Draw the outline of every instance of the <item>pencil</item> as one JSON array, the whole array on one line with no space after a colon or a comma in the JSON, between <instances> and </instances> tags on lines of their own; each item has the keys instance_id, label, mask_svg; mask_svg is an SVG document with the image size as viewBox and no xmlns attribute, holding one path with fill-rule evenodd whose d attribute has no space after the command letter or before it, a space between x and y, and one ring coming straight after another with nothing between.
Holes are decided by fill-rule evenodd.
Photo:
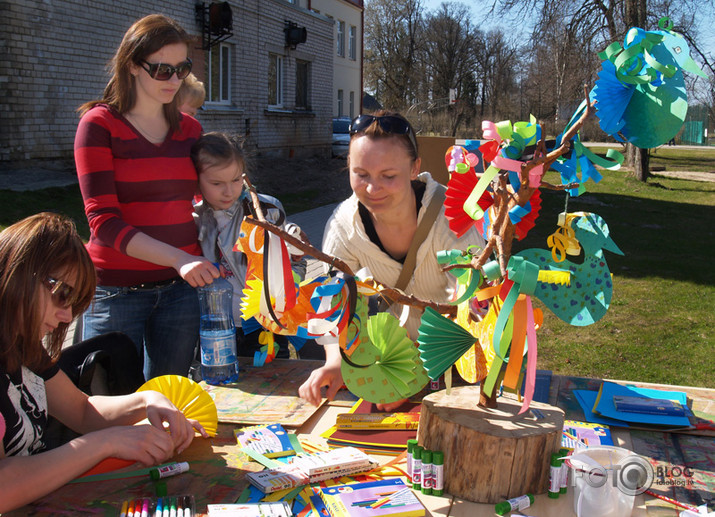
<instances>
[{"instance_id":1,"label":"pencil","mask_svg":"<svg viewBox=\"0 0 715 517\"><path fill-rule=\"evenodd\" d=\"M679 507L690 510L697 511L698 509L697 507L684 503L679 502L669 497L658 494L650 490L645 490L645 493L659 499Z\"/></svg>"}]
</instances>

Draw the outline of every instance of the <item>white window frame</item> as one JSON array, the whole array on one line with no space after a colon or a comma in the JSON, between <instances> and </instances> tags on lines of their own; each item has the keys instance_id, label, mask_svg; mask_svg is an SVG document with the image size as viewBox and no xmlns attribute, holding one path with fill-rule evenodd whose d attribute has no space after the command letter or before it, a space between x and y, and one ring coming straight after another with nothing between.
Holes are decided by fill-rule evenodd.
<instances>
[{"instance_id":1,"label":"white window frame","mask_svg":"<svg viewBox=\"0 0 715 517\"><path fill-rule=\"evenodd\" d=\"M356 60L357 38L357 27L352 25L349 27L348 48L348 55L349 59L354 61Z\"/></svg>"},{"instance_id":2,"label":"white window frame","mask_svg":"<svg viewBox=\"0 0 715 517\"><path fill-rule=\"evenodd\" d=\"M220 105L226 105L231 104L231 45L224 43L209 48L207 55L207 78L206 82L207 104ZM219 68L218 75L218 85L214 85L214 71L213 69L215 52L218 52L218 64ZM217 97L214 96L214 90L217 86Z\"/></svg>"},{"instance_id":3,"label":"white window frame","mask_svg":"<svg viewBox=\"0 0 715 517\"><path fill-rule=\"evenodd\" d=\"M295 63L296 73L296 81L295 85L296 91L296 101L295 105L297 109L308 110L311 108L311 65L310 61L302 60L297 59ZM298 74L302 64L305 65L305 85L304 83L305 91L305 105L298 105L299 78Z\"/></svg>"},{"instance_id":4,"label":"white window frame","mask_svg":"<svg viewBox=\"0 0 715 517\"><path fill-rule=\"evenodd\" d=\"M345 57L345 21L339 20L337 22L337 35L336 39L337 47L337 55L341 57Z\"/></svg>"},{"instance_id":5,"label":"white window frame","mask_svg":"<svg viewBox=\"0 0 715 517\"><path fill-rule=\"evenodd\" d=\"M268 103L269 107L282 108L284 101L284 60L282 55L273 53L269 53L268 81ZM271 86L275 86L276 98L271 100ZM274 59L275 61L275 77L271 78L271 71L274 65ZM270 83L275 80L275 85ZM270 102L274 99L275 103Z\"/></svg>"}]
</instances>

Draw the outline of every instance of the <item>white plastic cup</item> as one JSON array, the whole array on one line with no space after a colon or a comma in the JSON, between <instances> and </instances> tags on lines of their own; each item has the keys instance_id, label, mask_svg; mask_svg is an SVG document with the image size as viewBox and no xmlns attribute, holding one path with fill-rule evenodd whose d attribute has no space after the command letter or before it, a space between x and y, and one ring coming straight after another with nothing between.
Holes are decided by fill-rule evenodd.
<instances>
[{"instance_id":1,"label":"white plastic cup","mask_svg":"<svg viewBox=\"0 0 715 517\"><path fill-rule=\"evenodd\" d=\"M636 454L631 451L618 447L602 446L576 449L566 461L573 472L572 478L575 482L574 501L574 511L578 517L627 517L631 515L635 497L632 491L623 485L621 473L624 460L629 456Z\"/></svg>"}]
</instances>

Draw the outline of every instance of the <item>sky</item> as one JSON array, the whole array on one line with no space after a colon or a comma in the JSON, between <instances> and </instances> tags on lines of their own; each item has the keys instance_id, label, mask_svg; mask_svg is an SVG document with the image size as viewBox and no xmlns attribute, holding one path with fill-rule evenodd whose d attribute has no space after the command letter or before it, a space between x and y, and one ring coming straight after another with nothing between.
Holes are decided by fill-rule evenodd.
<instances>
[{"instance_id":1,"label":"sky","mask_svg":"<svg viewBox=\"0 0 715 517\"><path fill-rule=\"evenodd\" d=\"M486 17L485 13L492 5L492 0L465 0L461 1L448 2L451 3L461 3L468 6L474 14L473 23L480 26L483 30L487 30L501 26L502 28L506 29L510 26L506 24L501 25L499 22L490 22ZM703 24L701 35L705 50L715 57L715 27L707 24ZM432 11L440 7L444 0L421 0L425 10ZM705 12L700 13L704 20L715 18L715 9L704 1L703 9L711 11L709 14ZM523 28L527 32L525 36L529 36L529 28Z\"/></svg>"}]
</instances>

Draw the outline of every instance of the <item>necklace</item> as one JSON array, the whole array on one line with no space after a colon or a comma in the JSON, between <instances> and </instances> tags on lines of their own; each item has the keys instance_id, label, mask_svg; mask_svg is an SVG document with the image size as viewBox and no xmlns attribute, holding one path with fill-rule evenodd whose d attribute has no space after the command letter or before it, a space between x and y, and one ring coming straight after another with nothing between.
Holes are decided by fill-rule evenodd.
<instances>
[{"instance_id":1,"label":"necklace","mask_svg":"<svg viewBox=\"0 0 715 517\"><path fill-rule=\"evenodd\" d=\"M146 139L155 144L160 143L164 141L166 137L166 132L162 136L158 136L146 130L139 122L136 116L130 113L126 113L125 118L127 118L130 122Z\"/></svg>"}]
</instances>

